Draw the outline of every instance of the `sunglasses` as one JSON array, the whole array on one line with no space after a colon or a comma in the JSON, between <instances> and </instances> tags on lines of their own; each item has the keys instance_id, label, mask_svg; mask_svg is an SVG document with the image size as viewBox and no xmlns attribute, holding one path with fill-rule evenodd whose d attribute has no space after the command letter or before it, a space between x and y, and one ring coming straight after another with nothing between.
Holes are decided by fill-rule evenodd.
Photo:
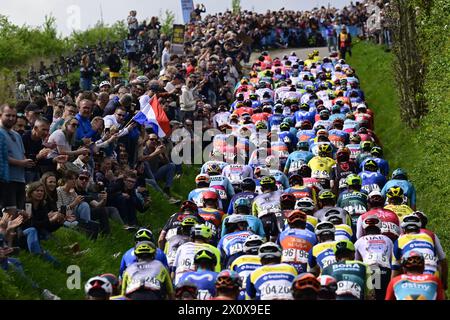
<instances>
[{"instance_id":1,"label":"sunglasses","mask_svg":"<svg viewBox=\"0 0 450 320\"><path fill-rule=\"evenodd\" d=\"M156 138L150 138L149 141L158 141L158 139Z\"/></svg>"},{"instance_id":2,"label":"sunglasses","mask_svg":"<svg viewBox=\"0 0 450 320\"><path fill-rule=\"evenodd\" d=\"M83 176L79 176L78 179L82 181L88 181L89 179L89 177Z\"/></svg>"},{"instance_id":3,"label":"sunglasses","mask_svg":"<svg viewBox=\"0 0 450 320\"><path fill-rule=\"evenodd\" d=\"M77 123L71 123L70 126L74 127L78 127L80 125Z\"/></svg>"}]
</instances>

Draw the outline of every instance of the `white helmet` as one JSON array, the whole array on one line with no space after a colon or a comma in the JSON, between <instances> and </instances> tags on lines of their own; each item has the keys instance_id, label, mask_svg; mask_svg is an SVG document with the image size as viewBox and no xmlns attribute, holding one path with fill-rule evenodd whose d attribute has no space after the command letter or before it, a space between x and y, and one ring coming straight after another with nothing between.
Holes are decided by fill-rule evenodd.
<instances>
[{"instance_id":1,"label":"white helmet","mask_svg":"<svg viewBox=\"0 0 450 320\"><path fill-rule=\"evenodd\" d=\"M99 86L99 88L103 88L102 87L107 85L107 86L111 87L111 83L108 81L102 81Z\"/></svg>"},{"instance_id":2,"label":"white helmet","mask_svg":"<svg viewBox=\"0 0 450 320\"><path fill-rule=\"evenodd\" d=\"M403 219L401 223L401 228L406 230L412 227L420 229L422 225L421 220L416 214L412 213L413 214L406 215Z\"/></svg>"},{"instance_id":3,"label":"white helmet","mask_svg":"<svg viewBox=\"0 0 450 320\"><path fill-rule=\"evenodd\" d=\"M277 258L281 257L282 253L282 251L281 247L277 244L273 242L268 242L263 244L259 247L258 254L258 255L261 259L266 258Z\"/></svg>"},{"instance_id":4,"label":"white helmet","mask_svg":"<svg viewBox=\"0 0 450 320\"><path fill-rule=\"evenodd\" d=\"M244 243L243 248L244 253L249 254L257 254L260 246L265 242L263 238L261 236L254 234L256 235L251 235L246 239Z\"/></svg>"},{"instance_id":5,"label":"white helmet","mask_svg":"<svg viewBox=\"0 0 450 320\"><path fill-rule=\"evenodd\" d=\"M310 198L308 197L304 197L297 200L297 201L294 209L298 210L307 211L314 211L315 207L314 201Z\"/></svg>"},{"instance_id":6,"label":"white helmet","mask_svg":"<svg viewBox=\"0 0 450 320\"><path fill-rule=\"evenodd\" d=\"M90 278L86 283L85 286L85 291L86 295L91 295L91 290L103 290L104 294L107 295L111 295L113 291L112 286L110 282L107 278L98 276Z\"/></svg>"},{"instance_id":7,"label":"white helmet","mask_svg":"<svg viewBox=\"0 0 450 320\"><path fill-rule=\"evenodd\" d=\"M330 222L328 221L324 221L319 223L318 223L315 228L315 233L318 237L319 236L326 232L335 234L335 229L334 225Z\"/></svg>"}]
</instances>

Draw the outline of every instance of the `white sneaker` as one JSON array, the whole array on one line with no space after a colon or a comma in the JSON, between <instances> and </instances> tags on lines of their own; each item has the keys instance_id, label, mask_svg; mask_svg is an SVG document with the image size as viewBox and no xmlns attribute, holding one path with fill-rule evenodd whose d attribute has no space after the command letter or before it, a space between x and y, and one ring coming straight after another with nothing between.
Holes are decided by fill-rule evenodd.
<instances>
[{"instance_id":1,"label":"white sneaker","mask_svg":"<svg viewBox=\"0 0 450 320\"><path fill-rule=\"evenodd\" d=\"M42 293L42 296L44 300L60 300L62 299L58 296L54 294L49 290L48 289L44 289Z\"/></svg>"}]
</instances>

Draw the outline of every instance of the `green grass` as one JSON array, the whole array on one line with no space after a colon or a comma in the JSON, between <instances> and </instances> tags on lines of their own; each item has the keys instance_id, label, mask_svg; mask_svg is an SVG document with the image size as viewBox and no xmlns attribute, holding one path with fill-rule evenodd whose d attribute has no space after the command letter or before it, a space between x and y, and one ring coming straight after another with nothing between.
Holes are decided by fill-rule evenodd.
<instances>
[{"instance_id":1,"label":"green grass","mask_svg":"<svg viewBox=\"0 0 450 320\"><path fill-rule=\"evenodd\" d=\"M448 107L450 100L450 91L448 84L449 72L436 80L435 69L430 68L426 81L429 92L434 94L428 102L431 112L422 120L420 128L413 130L408 128L401 122L395 83L393 77L392 64L393 58L392 53L385 52L382 47L364 42L355 45L352 58L348 58L349 64L355 68L359 77L369 105L375 112L375 130L383 144L385 157L389 162L391 171L398 167L406 169L417 191L417 209L422 211L428 216L429 222L427 227L437 234L446 253L450 253L450 224L447 217L448 205L450 190L449 180L450 174L450 150L449 146L450 132L449 118L450 114ZM438 57L449 65L450 59L450 54L447 52Z\"/></svg>"},{"instance_id":2,"label":"green grass","mask_svg":"<svg viewBox=\"0 0 450 320\"><path fill-rule=\"evenodd\" d=\"M65 266L60 269L56 269L48 263L26 252L22 252L19 257L23 264L26 274L43 288L47 288L63 299L84 299L84 283L91 277L103 273L110 273L117 274L119 269L121 257L124 252L133 246L133 234L124 230L117 224L112 224L112 234L107 237L100 237L95 242L88 239L81 233L68 229L62 228L55 232L52 239L43 242L43 247L58 259ZM166 200L158 193L150 190L152 201L151 207L147 212L137 215L141 226L150 226L156 238L169 216L178 210L176 206L168 204ZM18 275L12 272L5 273L0 269L0 299L40 299L40 293ZM186 200L188 192L195 187L194 179L200 168L196 166L185 166L182 178L174 182L173 195ZM80 290L69 290L66 285L68 275L65 268L70 265L76 265L80 267L82 280ZM90 250L81 256L75 256L70 250L63 248L78 241L82 250Z\"/></svg>"}]
</instances>

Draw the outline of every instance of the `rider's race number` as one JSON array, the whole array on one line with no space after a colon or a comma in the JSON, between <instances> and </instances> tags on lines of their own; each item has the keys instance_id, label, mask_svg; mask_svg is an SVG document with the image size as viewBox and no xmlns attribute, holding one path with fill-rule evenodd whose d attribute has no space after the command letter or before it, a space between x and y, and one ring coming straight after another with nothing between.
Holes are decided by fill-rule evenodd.
<instances>
[{"instance_id":1,"label":"rider's race number","mask_svg":"<svg viewBox=\"0 0 450 320\"><path fill-rule=\"evenodd\" d=\"M362 289L360 285L354 282L350 281L338 281L337 286L336 295L346 295L350 294L354 296L359 299L361 299L361 297Z\"/></svg>"},{"instance_id":2,"label":"rider's race number","mask_svg":"<svg viewBox=\"0 0 450 320\"><path fill-rule=\"evenodd\" d=\"M260 288L260 295L261 300L265 300L280 299L286 298L290 299L291 297L291 284L289 281L281 280L276 280L272 281L269 281L263 284Z\"/></svg>"}]
</instances>

